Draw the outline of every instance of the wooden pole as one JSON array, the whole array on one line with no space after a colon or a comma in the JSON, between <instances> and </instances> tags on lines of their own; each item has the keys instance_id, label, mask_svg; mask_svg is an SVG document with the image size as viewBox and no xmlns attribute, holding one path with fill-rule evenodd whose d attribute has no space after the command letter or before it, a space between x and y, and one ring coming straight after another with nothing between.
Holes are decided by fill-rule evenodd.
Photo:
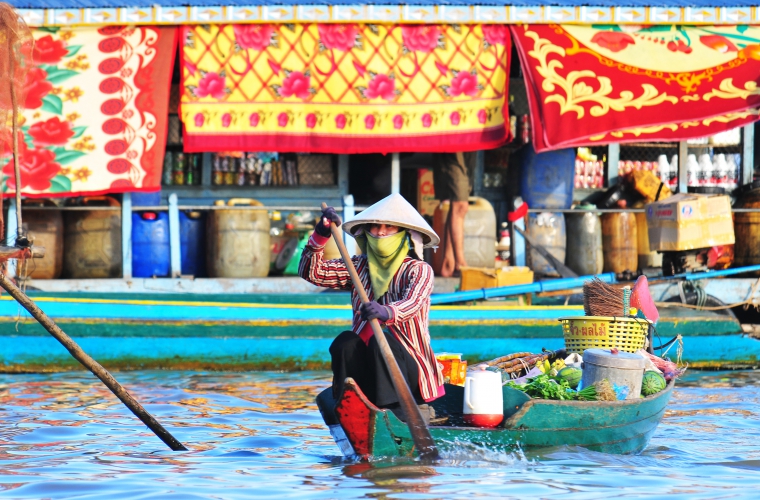
<instances>
[{"instance_id":1,"label":"wooden pole","mask_svg":"<svg viewBox=\"0 0 760 500\"><path fill-rule=\"evenodd\" d=\"M410 432L421 459L426 460L435 460L440 457L434 441L415 402L408 384L403 376L377 319L371 319L370 324L381 351L383 359L390 374L393 385L400 402L401 407L406 417ZM369 299L342 239L342 230L334 224L331 224L331 232L362 303L368 303ZM322 206L323 211L327 206L324 202Z\"/></svg>"},{"instance_id":2,"label":"wooden pole","mask_svg":"<svg viewBox=\"0 0 760 500\"><path fill-rule=\"evenodd\" d=\"M17 287L4 274L0 273L0 286L4 289L18 302L57 340L69 351L71 355L103 382L129 409L137 417L147 426L166 444L174 451L187 451L187 448L172 435L127 392L104 367L88 355L66 334L27 296Z\"/></svg>"}]
</instances>

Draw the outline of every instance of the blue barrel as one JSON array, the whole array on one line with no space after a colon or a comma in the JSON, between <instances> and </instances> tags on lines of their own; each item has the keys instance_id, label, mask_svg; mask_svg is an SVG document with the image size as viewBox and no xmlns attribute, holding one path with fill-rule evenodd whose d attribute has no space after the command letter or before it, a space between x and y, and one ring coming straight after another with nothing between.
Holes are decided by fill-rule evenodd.
<instances>
[{"instance_id":1,"label":"blue barrel","mask_svg":"<svg viewBox=\"0 0 760 500\"><path fill-rule=\"evenodd\" d=\"M191 275L197 277L201 277L206 275L205 255L205 216L200 212L190 212L180 211L179 215L180 225L181 274L186 275Z\"/></svg>"},{"instance_id":2,"label":"blue barrel","mask_svg":"<svg viewBox=\"0 0 760 500\"><path fill-rule=\"evenodd\" d=\"M132 216L132 271L134 277L148 278L153 276L160 277L170 276L170 268L169 220L167 212L134 212Z\"/></svg>"},{"instance_id":3,"label":"blue barrel","mask_svg":"<svg viewBox=\"0 0 760 500\"><path fill-rule=\"evenodd\" d=\"M569 209L572 203L576 154L574 149L564 149L537 154L531 146L526 146L520 156L520 169L521 175L520 194L530 208L551 209Z\"/></svg>"},{"instance_id":4,"label":"blue barrel","mask_svg":"<svg viewBox=\"0 0 760 500\"><path fill-rule=\"evenodd\" d=\"M157 206L161 205L161 194L160 190L155 192L135 192L131 193L131 201L133 207L150 207Z\"/></svg>"}]
</instances>

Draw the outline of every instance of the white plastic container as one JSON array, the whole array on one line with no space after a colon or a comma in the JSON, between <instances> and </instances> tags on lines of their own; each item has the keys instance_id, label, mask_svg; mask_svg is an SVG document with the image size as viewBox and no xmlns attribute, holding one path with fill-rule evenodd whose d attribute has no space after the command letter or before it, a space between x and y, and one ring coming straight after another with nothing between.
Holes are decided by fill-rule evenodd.
<instances>
[{"instance_id":1,"label":"white plastic container","mask_svg":"<svg viewBox=\"0 0 760 500\"><path fill-rule=\"evenodd\" d=\"M639 398L641 391L641 386L646 364L645 359L637 354L618 351L615 355L608 349L591 348L584 351L582 367L583 371L582 380L582 387L588 387L605 379L619 392L627 392L625 399L634 399Z\"/></svg>"},{"instance_id":2,"label":"white plastic container","mask_svg":"<svg viewBox=\"0 0 760 500\"><path fill-rule=\"evenodd\" d=\"M463 416L465 423L479 427L497 427L503 419L503 406L502 383L500 373L486 370L487 365L477 365L467 372L464 391Z\"/></svg>"}]
</instances>

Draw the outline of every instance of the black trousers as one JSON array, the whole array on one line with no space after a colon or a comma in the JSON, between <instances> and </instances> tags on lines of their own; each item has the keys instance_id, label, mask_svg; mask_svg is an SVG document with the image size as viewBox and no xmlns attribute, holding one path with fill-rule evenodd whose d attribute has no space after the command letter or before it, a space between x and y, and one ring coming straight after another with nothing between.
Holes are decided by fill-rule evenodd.
<instances>
[{"instance_id":1,"label":"black trousers","mask_svg":"<svg viewBox=\"0 0 760 500\"><path fill-rule=\"evenodd\" d=\"M351 331L346 331L338 335L332 343L329 350L331 355L333 376L333 396L337 399L342 394L344 382L347 377L353 378L371 402L380 408L393 408L399 404L399 399L393 386L390 374L382 357L378 343L374 335L366 346L357 334ZM394 335L386 333L385 337L417 404L424 404L419 388L419 369L414 359L396 339Z\"/></svg>"}]
</instances>

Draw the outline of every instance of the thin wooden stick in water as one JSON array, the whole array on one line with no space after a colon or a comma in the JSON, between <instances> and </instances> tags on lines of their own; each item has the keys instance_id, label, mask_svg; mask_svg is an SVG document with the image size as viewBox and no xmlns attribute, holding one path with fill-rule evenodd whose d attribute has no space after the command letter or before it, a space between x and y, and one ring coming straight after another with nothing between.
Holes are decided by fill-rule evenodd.
<instances>
[{"instance_id":1,"label":"thin wooden stick in water","mask_svg":"<svg viewBox=\"0 0 760 500\"><path fill-rule=\"evenodd\" d=\"M17 287L4 274L0 273L0 286L4 289L18 302L57 340L70 352L72 356L99 378L128 408L166 444L174 451L187 451L187 448L172 435L127 392L104 367L88 355L67 335L27 296Z\"/></svg>"}]
</instances>

